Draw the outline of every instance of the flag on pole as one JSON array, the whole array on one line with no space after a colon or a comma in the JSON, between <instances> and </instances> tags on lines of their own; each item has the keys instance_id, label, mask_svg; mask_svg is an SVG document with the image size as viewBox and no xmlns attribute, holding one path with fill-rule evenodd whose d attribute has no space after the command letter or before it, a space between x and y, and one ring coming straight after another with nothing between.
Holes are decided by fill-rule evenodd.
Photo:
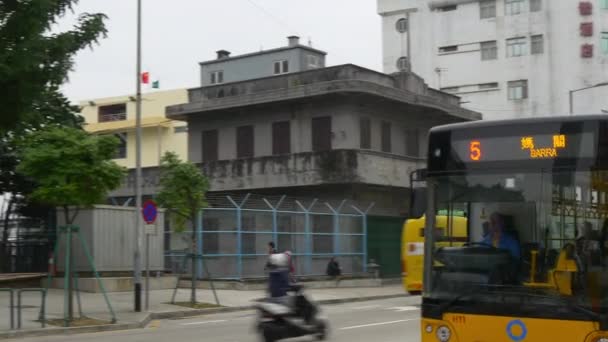
<instances>
[{"instance_id":1,"label":"flag on pole","mask_svg":"<svg viewBox=\"0 0 608 342\"><path fill-rule=\"evenodd\" d=\"M149 78L150 80L149 75L150 77L149 72L143 72L141 76L141 82L144 84L149 84Z\"/></svg>"},{"instance_id":2,"label":"flag on pole","mask_svg":"<svg viewBox=\"0 0 608 342\"><path fill-rule=\"evenodd\" d=\"M160 87L160 81L158 80L154 81L152 83L152 89L159 89Z\"/></svg>"}]
</instances>

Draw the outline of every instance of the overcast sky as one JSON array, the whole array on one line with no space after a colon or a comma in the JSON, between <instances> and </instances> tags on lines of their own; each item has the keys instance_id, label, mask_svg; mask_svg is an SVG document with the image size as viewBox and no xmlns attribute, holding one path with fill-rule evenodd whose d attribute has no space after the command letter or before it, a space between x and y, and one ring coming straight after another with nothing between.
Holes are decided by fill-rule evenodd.
<instances>
[{"instance_id":1,"label":"overcast sky","mask_svg":"<svg viewBox=\"0 0 608 342\"><path fill-rule=\"evenodd\" d=\"M286 45L286 36L293 34L299 35L305 45L310 38L314 47L328 52L328 65L352 63L377 70L381 70L381 34L380 19L376 12L376 0L143 0L143 70L151 72L151 79L160 79L161 89L169 89L199 86L198 62L215 58L215 51L221 49L230 50L234 55L278 47ZM75 69L70 75L70 81L64 88L66 95L73 101L110 96L131 94L135 92L136 14L136 0L81 0L74 12L101 12L107 14L108 37L92 50L81 51L76 59ZM67 17L60 24L64 28L73 22L73 18Z\"/></svg>"}]
</instances>

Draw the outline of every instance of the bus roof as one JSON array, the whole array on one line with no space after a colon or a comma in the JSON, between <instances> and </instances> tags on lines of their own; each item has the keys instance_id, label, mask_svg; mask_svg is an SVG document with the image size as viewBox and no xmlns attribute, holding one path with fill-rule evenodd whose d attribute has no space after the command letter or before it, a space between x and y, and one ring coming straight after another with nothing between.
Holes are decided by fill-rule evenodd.
<instances>
[{"instance_id":1,"label":"bus roof","mask_svg":"<svg viewBox=\"0 0 608 342\"><path fill-rule=\"evenodd\" d=\"M515 125L524 125L537 124L561 122L574 122L597 121L608 121L608 114L595 114L593 115L558 116L552 116L529 118L508 119L502 120L484 120L460 123L448 124L434 127L429 131L432 133L442 132L462 129L491 127Z\"/></svg>"}]
</instances>

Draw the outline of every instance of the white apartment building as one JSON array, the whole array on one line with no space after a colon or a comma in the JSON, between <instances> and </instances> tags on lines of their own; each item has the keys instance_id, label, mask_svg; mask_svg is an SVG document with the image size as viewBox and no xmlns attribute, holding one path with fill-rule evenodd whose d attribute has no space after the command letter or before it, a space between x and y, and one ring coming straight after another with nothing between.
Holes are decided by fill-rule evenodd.
<instances>
[{"instance_id":1,"label":"white apartment building","mask_svg":"<svg viewBox=\"0 0 608 342\"><path fill-rule=\"evenodd\" d=\"M608 0L378 0L378 12L382 18L384 72L390 73L409 68L425 79L429 86L461 96L464 107L483 113L485 119L495 119L568 114L572 108L574 114L608 113Z\"/></svg>"}]
</instances>

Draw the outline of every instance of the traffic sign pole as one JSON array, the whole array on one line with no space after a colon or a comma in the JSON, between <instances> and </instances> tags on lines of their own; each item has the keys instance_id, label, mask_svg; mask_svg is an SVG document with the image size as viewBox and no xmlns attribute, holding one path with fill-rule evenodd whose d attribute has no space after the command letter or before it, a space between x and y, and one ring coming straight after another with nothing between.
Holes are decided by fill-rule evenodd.
<instances>
[{"instance_id":1,"label":"traffic sign pole","mask_svg":"<svg viewBox=\"0 0 608 342\"><path fill-rule=\"evenodd\" d=\"M145 264L145 310L148 311L149 309L149 298L150 288L149 284L150 280L150 265L149 261L150 257L150 234L146 229L145 236L145 255L146 259ZM150 200L144 203L142 207L142 216L145 223L149 225L155 224L158 214L158 210L155 202Z\"/></svg>"}]
</instances>

